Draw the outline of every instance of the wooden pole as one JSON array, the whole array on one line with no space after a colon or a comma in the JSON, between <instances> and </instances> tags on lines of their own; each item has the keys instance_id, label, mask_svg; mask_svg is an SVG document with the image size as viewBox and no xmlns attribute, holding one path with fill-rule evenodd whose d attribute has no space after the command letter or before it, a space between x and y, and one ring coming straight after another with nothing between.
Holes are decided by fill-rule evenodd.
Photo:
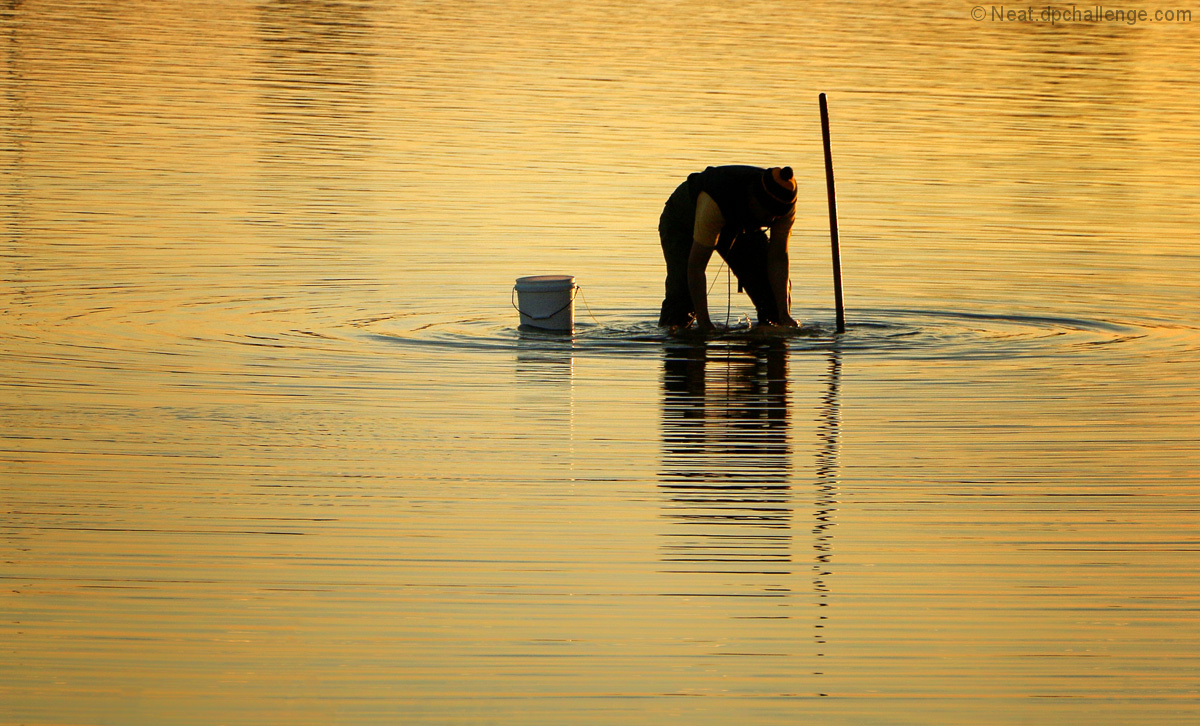
<instances>
[{"instance_id":1,"label":"wooden pole","mask_svg":"<svg viewBox=\"0 0 1200 726\"><path fill-rule=\"evenodd\" d=\"M843 301L839 243L834 180L831 151L827 101L825 93L819 93L819 100L823 137L829 213L832 254L833 275L836 311L836 331L839 335L845 332L845 318Z\"/></svg>"}]
</instances>

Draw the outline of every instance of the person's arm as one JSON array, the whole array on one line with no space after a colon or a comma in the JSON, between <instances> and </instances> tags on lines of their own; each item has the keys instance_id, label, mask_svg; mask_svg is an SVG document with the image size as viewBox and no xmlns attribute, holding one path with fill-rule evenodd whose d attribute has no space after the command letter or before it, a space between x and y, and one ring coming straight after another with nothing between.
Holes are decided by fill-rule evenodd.
<instances>
[{"instance_id":1,"label":"person's arm","mask_svg":"<svg viewBox=\"0 0 1200 726\"><path fill-rule=\"evenodd\" d=\"M705 192L701 192L697 199L692 248L689 255L687 275L688 285L695 311L697 327L703 330L710 330L714 328L709 315L707 300L707 284L705 271L717 243L720 231L724 225L724 219L718 206L713 198Z\"/></svg>"},{"instance_id":2,"label":"person's arm","mask_svg":"<svg viewBox=\"0 0 1200 726\"><path fill-rule=\"evenodd\" d=\"M790 274L788 244L794 220L794 211L772 223L770 230L770 238L768 246L768 279L774 295L780 316L778 323L787 326L795 326L799 325L790 315Z\"/></svg>"},{"instance_id":3,"label":"person's arm","mask_svg":"<svg viewBox=\"0 0 1200 726\"><path fill-rule=\"evenodd\" d=\"M714 328L708 312L707 296L706 267L714 248L703 245L694 241L689 255L687 277L689 290L695 311L697 327L702 330L710 330Z\"/></svg>"}]
</instances>

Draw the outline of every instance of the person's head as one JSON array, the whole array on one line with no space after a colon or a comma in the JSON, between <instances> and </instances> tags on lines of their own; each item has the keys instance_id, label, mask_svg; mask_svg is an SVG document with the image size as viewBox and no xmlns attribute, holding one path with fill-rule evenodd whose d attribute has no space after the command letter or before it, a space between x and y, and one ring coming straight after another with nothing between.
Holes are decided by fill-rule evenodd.
<instances>
[{"instance_id":1,"label":"person's head","mask_svg":"<svg viewBox=\"0 0 1200 726\"><path fill-rule=\"evenodd\" d=\"M750 196L750 212L756 219L766 225L793 212L797 196L797 188L792 169L786 166L766 169L757 182L752 184Z\"/></svg>"}]
</instances>

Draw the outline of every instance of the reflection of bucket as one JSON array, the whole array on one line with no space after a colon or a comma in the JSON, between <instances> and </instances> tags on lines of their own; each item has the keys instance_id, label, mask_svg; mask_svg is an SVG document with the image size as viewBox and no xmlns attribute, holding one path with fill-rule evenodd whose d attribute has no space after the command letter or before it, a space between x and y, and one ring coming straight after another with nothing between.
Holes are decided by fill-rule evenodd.
<instances>
[{"instance_id":1,"label":"reflection of bucket","mask_svg":"<svg viewBox=\"0 0 1200 726\"><path fill-rule=\"evenodd\" d=\"M540 275L517 278L516 283L517 306L521 325L540 329L560 331L571 331L573 327L573 302L577 289L574 276L564 275Z\"/></svg>"}]
</instances>

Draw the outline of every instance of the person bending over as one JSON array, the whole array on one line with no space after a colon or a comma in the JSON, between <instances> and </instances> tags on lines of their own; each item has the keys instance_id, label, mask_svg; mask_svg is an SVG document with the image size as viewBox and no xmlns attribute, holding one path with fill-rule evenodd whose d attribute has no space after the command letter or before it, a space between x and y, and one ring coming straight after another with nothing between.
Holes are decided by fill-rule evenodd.
<instances>
[{"instance_id":1,"label":"person bending over","mask_svg":"<svg viewBox=\"0 0 1200 726\"><path fill-rule=\"evenodd\" d=\"M722 257L755 306L759 325L797 326L790 314L790 282L788 258L788 242L795 215L797 188L791 167L765 169L753 166L733 165L712 167L690 175L667 200L659 222L660 240L667 267L666 295L661 308L659 325L684 328L694 323L701 332L713 330L707 303L706 267L714 249Z\"/></svg>"}]
</instances>

